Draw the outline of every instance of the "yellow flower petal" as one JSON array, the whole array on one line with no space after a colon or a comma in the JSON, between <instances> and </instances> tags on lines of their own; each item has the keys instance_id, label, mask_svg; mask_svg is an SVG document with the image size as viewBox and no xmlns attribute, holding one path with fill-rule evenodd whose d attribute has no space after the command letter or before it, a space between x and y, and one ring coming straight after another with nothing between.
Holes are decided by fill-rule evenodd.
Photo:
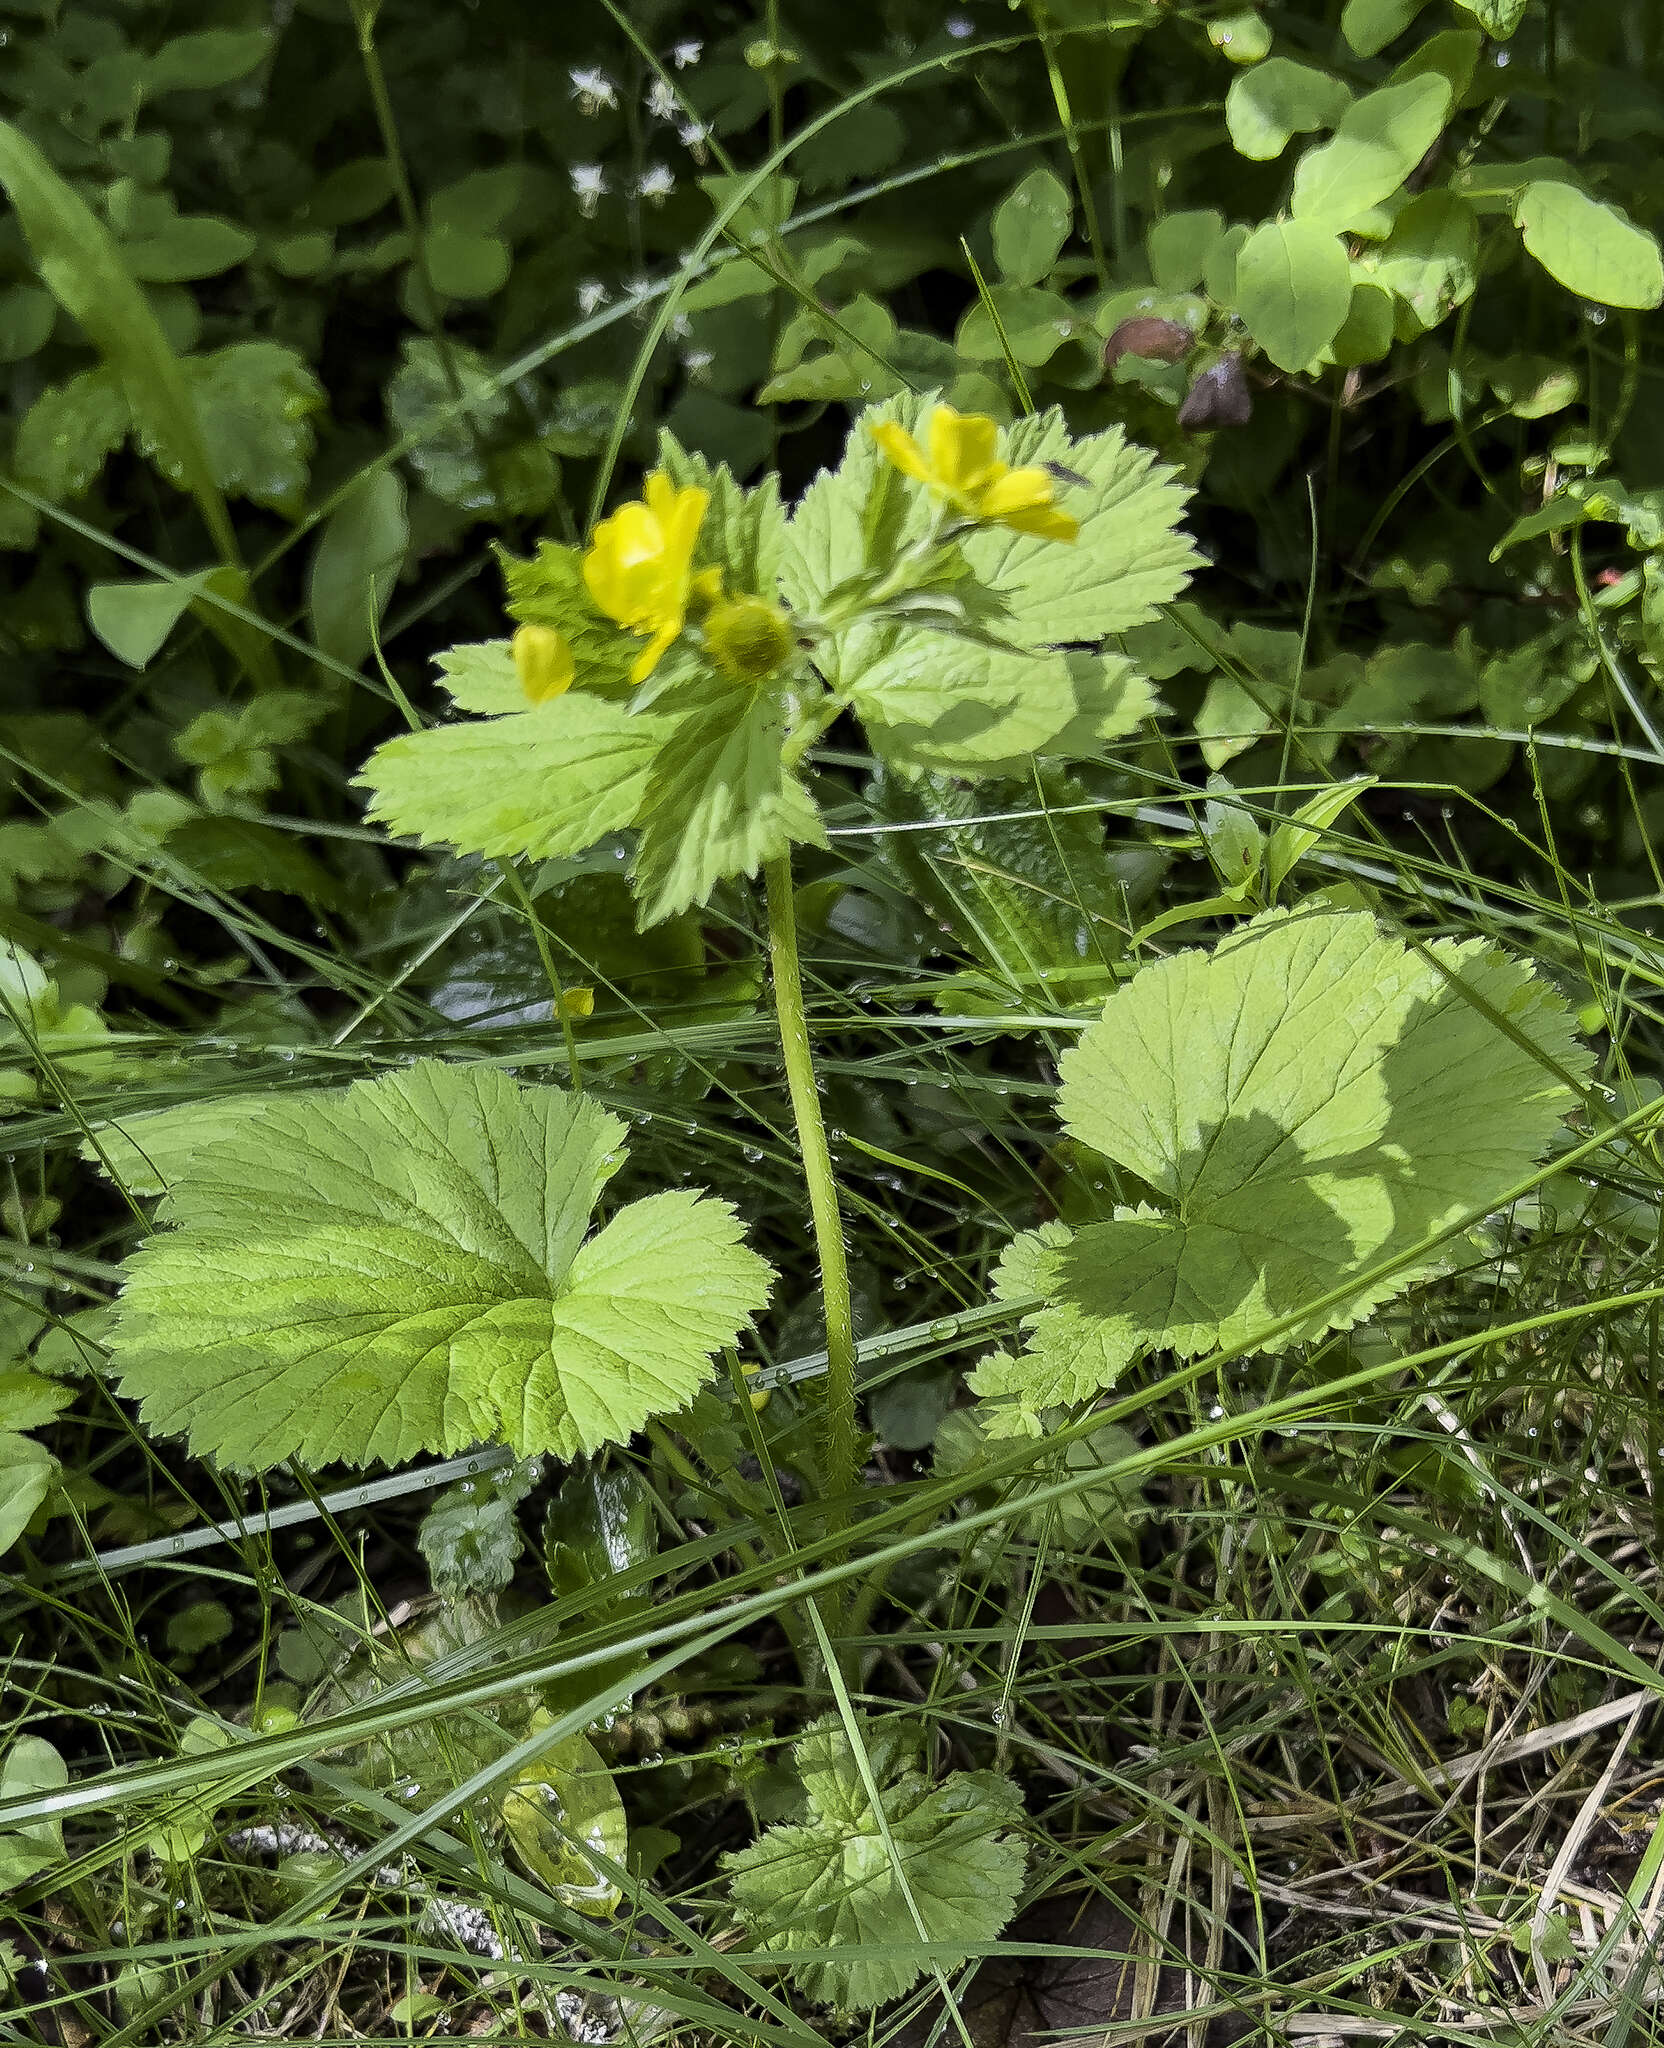
<instances>
[{"instance_id":1,"label":"yellow flower petal","mask_svg":"<svg viewBox=\"0 0 1664 2048\"><path fill-rule=\"evenodd\" d=\"M1058 508L1048 506L1016 511L1003 515L998 522L1019 532L1050 540L1071 543L1078 539L1079 523L1074 517Z\"/></svg>"},{"instance_id":2,"label":"yellow flower petal","mask_svg":"<svg viewBox=\"0 0 1664 2048\"><path fill-rule=\"evenodd\" d=\"M638 684L644 682L651 674L664 654L674 642L681 629L682 620L679 616L661 626L633 664L630 673L631 683Z\"/></svg>"},{"instance_id":3,"label":"yellow flower petal","mask_svg":"<svg viewBox=\"0 0 1664 2048\"><path fill-rule=\"evenodd\" d=\"M677 489L661 471L647 478L643 500L629 502L597 526L582 566L586 587L598 608L629 632L653 636L632 670L633 679L642 681L683 628L693 582L691 560L710 494L696 485Z\"/></svg>"},{"instance_id":4,"label":"yellow flower petal","mask_svg":"<svg viewBox=\"0 0 1664 2048\"><path fill-rule=\"evenodd\" d=\"M1055 505L1056 484L1050 473L1039 466L1026 466L1003 473L981 495L976 509L979 517L1029 534L1072 542L1078 535L1078 523Z\"/></svg>"},{"instance_id":5,"label":"yellow flower petal","mask_svg":"<svg viewBox=\"0 0 1664 2048\"><path fill-rule=\"evenodd\" d=\"M924 452L912 435L893 420L871 426L870 432L892 465L904 474L920 482L931 482L931 471Z\"/></svg>"},{"instance_id":6,"label":"yellow flower petal","mask_svg":"<svg viewBox=\"0 0 1664 2048\"><path fill-rule=\"evenodd\" d=\"M980 414L962 415L949 405L936 407L929 426L930 467L933 481L948 495L972 497L998 474L996 455L999 429L994 419Z\"/></svg>"}]
</instances>

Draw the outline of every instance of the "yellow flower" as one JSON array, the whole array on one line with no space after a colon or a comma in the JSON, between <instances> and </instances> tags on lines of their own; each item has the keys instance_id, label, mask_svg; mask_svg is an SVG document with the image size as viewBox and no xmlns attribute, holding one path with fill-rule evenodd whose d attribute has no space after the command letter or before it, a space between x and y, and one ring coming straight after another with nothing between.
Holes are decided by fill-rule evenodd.
<instances>
[{"instance_id":1,"label":"yellow flower","mask_svg":"<svg viewBox=\"0 0 1664 2048\"><path fill-rule=\"evenodd\" d=\"M547 626L528 624L517 628L511 642L511 653L521 686L528 701L535 705L557 698L570 688L575 676L575 662L571 646L558 630Z\"/></svg>"},{"instance_id":2,"label":"yellow flower","mask_svg":"<svg viewBox=\"0 0 1664 2048\"><path fill-rule=\"evenodd\" d=\"M644 501L628 502L597 526L583 564L585 585L598 608L628 632L651 637L630 671L632 682L643 682L684 627L692 582L691 558L710 495L694 485L678 490L661 471L647 478Z\"/></svg>"},{"instance_id":3,"label":"yellow flower","mask_svg":"<svg viewBox=\"0 0 1664 2048\"><path fill-rule=\"evenodd\" d=\"M703 619L704 644L718 667L734 680L755 682L772 673L789 655L793 643L791 627L784 610L758 596L741 596L719 600Z\"/></svg>"},{"instance_id":4,"label":"yellow flower","mask_svg":"<svg viewBox=\"0 0 1664 2048\"><path fill-rule=\"evenodd\" d=\"M1071 542L1078 536L1078 521L1055 505L1055 482L1048 470L1034 465L1013 469L996 457L999 428L994 420L984 415L963 415L948 405L936 406L928 431L928 455L912 435L893 420L870 428L886 457L900 472L925 484L964 517L984 523L998 523L1038 537Z\"/></svg>"}]
</instances>

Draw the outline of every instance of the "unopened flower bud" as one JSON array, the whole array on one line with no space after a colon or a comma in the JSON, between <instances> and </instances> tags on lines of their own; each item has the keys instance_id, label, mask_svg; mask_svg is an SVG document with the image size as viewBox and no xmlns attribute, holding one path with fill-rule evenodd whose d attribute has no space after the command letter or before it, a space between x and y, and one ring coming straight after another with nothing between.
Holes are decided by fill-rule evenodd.
<instances>
[{"instance_id":1,"label":"unopened flower bud","mask_svg":"<svg viewBox=\"0 0 1664 2048\"><path fill-rule=\"evenodd\" d=\"M529 624L518 627L511 642L511 653L521 686L528 701L535 706L562 696L570 687L575 677L575 662L571 647L563 634L551 627Z\"/></svg>"}]
</instances>

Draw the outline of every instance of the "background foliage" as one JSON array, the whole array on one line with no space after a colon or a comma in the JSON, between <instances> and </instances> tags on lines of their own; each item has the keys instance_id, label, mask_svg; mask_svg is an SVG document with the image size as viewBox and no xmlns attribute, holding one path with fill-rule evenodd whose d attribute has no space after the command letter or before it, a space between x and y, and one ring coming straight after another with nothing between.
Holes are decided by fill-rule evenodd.
<instances>
[{"instance_id":1,"label":"background foliage","mask_svg":"<svg viewBox=\"0 0 1664 2048\"><path fill-rule=\"evenodd\" d=\"M805 2037L804 2006L857 1995L760 1897L742 1945L734 1913L774 1828L806 1859L877 1839L881 1778L925 1863L980 1813L989 1901L1024 1908L1004 1953L982 1924L836 1921L887 2041L1165 2025L1294 2040L1323 2023L1645 2035L1663 1839L1638 1729L1657 1692L1657 1024L1664 498L1660 336L1664 15L1647 0L1218 0L625 8L40 1L0 15L0 462L0 1089L4 1095L0 1528L8 1550L0 1968L55 2017L0 2020L20 2038L209 2039L242 2031L621 2030ZM653 459L658 432L796 498L869 402L929 391L1007 421L1055 404L1078 436L1118 424L1179 470L1203 567L1183 600L1108 649L1151 685L1122 741L978 782L896 773L839 726L810 759L829 842L798 874L814 1034L848 1216L879 1509L847 1620L870 1784L821 1719L839 1703L798 1582L838 1555L816 1503L817 1303L753 896L734 882L639 934L617 845L516 870L396 843L366 823L356 778L374 746L445 711L432 656L504 633L501 559L581 536ZM104 1368L115 1279L179 1168L169 1130L239 1143L295 1089L394 1075L423 1058L588 1085L630 1128L611 1193L624 1205L708 1188L782 1276L756 1332L768 1406L705 1394L700 1441L727 1445L725 1487L664 1430L600 1466L494 1463L335 1494L302 1467L251 1484L140 1432ZM1011 1232L1100 1229L1138 1161L1057 1118L1058 1063L1128 968L1327 885L1423 946L1485 938L1531 959L1595 1049L1560 1173L1460 1233L1432 1281L1352 1331L1175 1375L1148 1365L1062 1446L991 1439L962 1384L1016 1317L986 1300ZM186 1532L271 1507L288 1521L196 1550ZM180 1109L136 1151L110 1119ZM608 1727L590 1705L622 1673L637 1691Z\"/></svg>"}]
</instances>

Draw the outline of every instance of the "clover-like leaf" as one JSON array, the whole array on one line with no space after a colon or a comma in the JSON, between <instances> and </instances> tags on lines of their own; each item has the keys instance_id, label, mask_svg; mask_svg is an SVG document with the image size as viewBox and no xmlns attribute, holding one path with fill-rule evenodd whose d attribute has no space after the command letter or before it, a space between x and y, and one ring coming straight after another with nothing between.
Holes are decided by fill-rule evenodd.
<instances>
[{"instance_id":1,"label":"clover-like leaf","mask_svg":"<svg viewBox=\"0 0 1664 2048\"><path fill-rule=\"evenodd\" d=\"M1024 1876L1025 1848L1011 1830L1022 1821L1021 1797L1012 1782L990 1771L954 1772L935 1786L908 1766L908 1743L896 1727L863 1731L869 1766L880 1795L888 1845L841 1722L831 1716L811 1726L793 1752L808 1796L805 1820L771 1827L751 1846L724 1859L735 1907L762 1950L800 1955L796 1973L809 1998L845 2011L869 2010L907 1991L924 1967L907 1952L920 1939L908 1896L928 1939L954 1951L934 1958L943 1969L956 1969L966 1953L997 1938L1013 1912ZM838 1949L893 1946L894 1955L841 1961Z\"/></svg>"},{"instance_id":2,"label":"clover-like leaf","mask_svg":"<svg viewBox=\"0 0 1664 2048\"><path fill-rule=\"evenodd\" d=\"M635 1201L586 1237L596 1198L623 1160L623 1124L586 1098L515 1083L494 1069L426 1063L346 1089L276 1098L187 1154L170 1196L177 1228L157 1234L129 1262L112 1345L122 1388L156 1430L188 1432L193 1449L251 1469L297 1455L312 1463L390 1461L496 1437L523 1455L591 1452L692 1399L717 1348L730 1343L766 1298L770 1269L741 1243L741 1227L727 1204L680 1190Z\"/></svg>"},{"instance_id":3,"label":"clover-like leaf","mask_svg":"<svg viewBox=\"0 0 1664 2048\"><path fill-rule=\"evenodd\" d=\"M1327 910L1262 916L1207 953L1183 951L1138 974L1062 1061L1061 1117L1073 1137L1149 1188L1157 1199L1065 1236L1059 1225L1017 1241L1000 1276L1005 1295L1042 1300L1025 1357L987 1360L972 1383L981 1394L1016 1398L996 1425L1006 1432L1035 1430L1042 1409L1087 1398L1142 1351L1164 1347L1187 1357L1224 1343L1276 1350L1352 1323L1435 1268L1438 1239L1520 1181L1545 1151L1589 1063L1565 1004L1523 964L1478 941L1413 949L1383 934L1368 914Z\"/></svg>"}]
</instances>

